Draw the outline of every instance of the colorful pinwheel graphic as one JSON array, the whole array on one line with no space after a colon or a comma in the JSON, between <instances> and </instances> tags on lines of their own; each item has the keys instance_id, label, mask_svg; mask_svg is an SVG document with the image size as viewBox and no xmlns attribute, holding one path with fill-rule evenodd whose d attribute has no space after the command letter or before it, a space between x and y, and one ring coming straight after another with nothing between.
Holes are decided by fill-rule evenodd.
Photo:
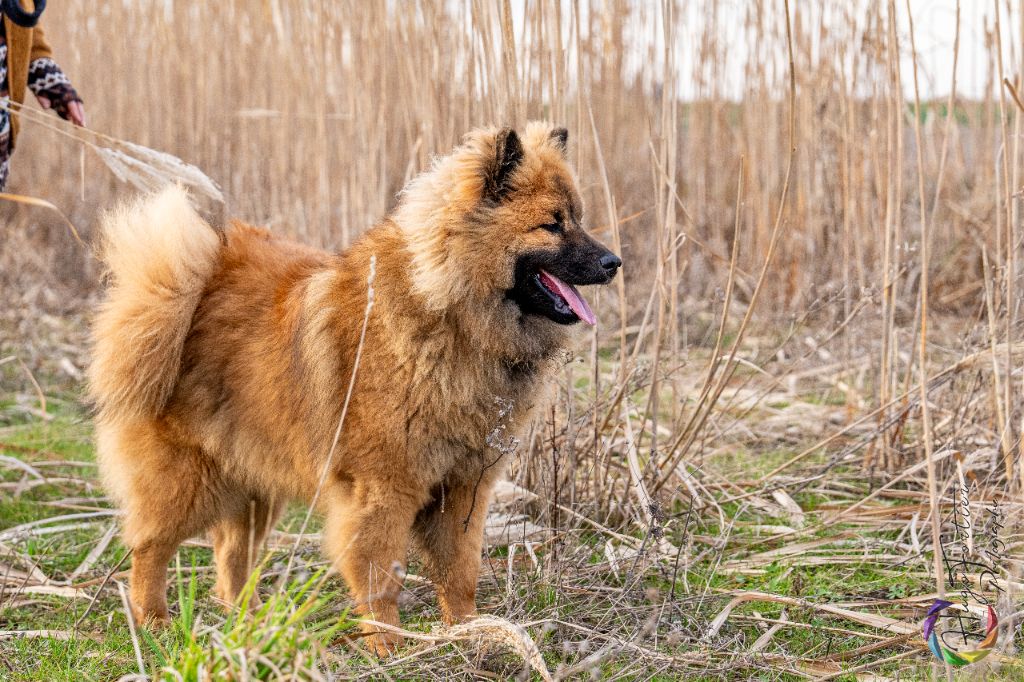
<instances>
[{"instance_id":1,"label":"colorful pinwheel graphic","mask_svg":"<svg viewBox=\"0 0 1024 682\"><path fill-rule=\"evenodd\" d=\"M924 638L933 654L940 660L957 667L964 666L982 659L990 653L996 643L998 636L998 619L993 608L988 606L985 637L979 644L977 649L966 651L956 651L941 644L935 631L935 625L941 611L952 605L952 602L937 599L927 613L922 630Z\"/></svg>"}]
</instances>

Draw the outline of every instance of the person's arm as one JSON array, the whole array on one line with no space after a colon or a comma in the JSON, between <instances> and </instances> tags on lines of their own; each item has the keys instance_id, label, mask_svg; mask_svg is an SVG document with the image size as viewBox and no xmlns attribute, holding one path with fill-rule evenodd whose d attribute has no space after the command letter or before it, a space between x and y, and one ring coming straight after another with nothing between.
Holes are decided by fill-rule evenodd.
<instances>
[{"instance_id":1,"label":"person's arm","mask_svg":"<svg viewBox=\"0 0 1024 682\"><path fill-rule=\"evenodd\" d=\"M80 126L85 126L85 114L82 100L64 73L53 59L51 50L41 27L37 25L32 32L33 36L28 77L28 86L36 96L41 106L46 109L52 109L62 118Z\"/></svg>"}]
</instances>

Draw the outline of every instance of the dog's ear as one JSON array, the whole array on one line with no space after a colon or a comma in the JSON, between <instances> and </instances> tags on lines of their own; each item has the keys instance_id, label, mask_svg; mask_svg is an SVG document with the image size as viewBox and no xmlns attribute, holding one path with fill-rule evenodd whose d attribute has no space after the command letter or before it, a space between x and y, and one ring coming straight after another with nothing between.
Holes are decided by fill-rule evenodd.
<instances>
[{"instance_id":1,"label":"dog's ear","mask_svg":"<svg viewBox=\"0 0 1024 682\"><path fill-rule=\"evenodd\" d=\"M487 171L485 181L485 189L487 196L496 201L500 201L507 195L511 188L511 176L522 160L524 152L521 140L515 131L510 128L503 128L497 134L495 140L495 155Z\"/></svg>"},{"instance_id":2,"label":"dog's ear","mask_svg":"<svg viewBox=\"0 0 1024 682\"><path fill-rule=\"evenodd\" d=\"M552 130L550 134L551 143L562 152L563 156L567 155L568 147L568 130L563 127L559 127Z\"/></svg>"}]
</instances>

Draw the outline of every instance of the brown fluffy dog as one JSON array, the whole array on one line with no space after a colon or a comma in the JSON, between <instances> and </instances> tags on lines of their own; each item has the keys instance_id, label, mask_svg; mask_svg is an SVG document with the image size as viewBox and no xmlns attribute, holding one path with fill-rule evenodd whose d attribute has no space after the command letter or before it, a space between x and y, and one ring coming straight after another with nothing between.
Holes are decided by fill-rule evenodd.
<instances>
[{"instance_id":1,"label":"brown fluffy dog","mask_svg":"<svg viewBox=\"0 0 1024 682\"><path fill-rule=\"evenodd\" d=\"M565 157L566 130L534 123L520 136L511 130L480 129L406 188L395 211L343 254L326 253L279 239L266 231L235 222L220 236L196 215L183 192L174 188L114 212L104 222L102 249L111 285L95 323L95 355L89 374L97 418L98 457L105 483L124 511L124 541L132 548L131 599L135 618L149 623L167 620L166 568L180 542L209 529L215 546L217 596L234 601L253 567L253 555L288 499L312 500L325 473L317 504L326 516L325 547L363 614L397 625L399 582L411 540L437 588L443 617L449 623L472 616L489 492L504 468L488 437L502 421L512 434L525 424L551 361L568 340L569 324L594 316L573 285L608 283L622 262L581 230L582 205ZM358 366L354 367L369 296L370 259L374 259L373 301ZM330 455L353 370L357 375L339 441ZM381 653L399 643L390 633L375 633L369 643ZM500 418L497 402L513 408Z\"/></svg>"}]
</instances>

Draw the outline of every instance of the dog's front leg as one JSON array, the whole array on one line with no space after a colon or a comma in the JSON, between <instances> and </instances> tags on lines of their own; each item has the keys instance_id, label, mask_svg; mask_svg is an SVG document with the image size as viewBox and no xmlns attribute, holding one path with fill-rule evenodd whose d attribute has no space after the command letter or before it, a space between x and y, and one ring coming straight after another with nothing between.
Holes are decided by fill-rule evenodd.
<instances>
[{"instance_id":1,"label":"dog's front leg","mask_svg":"<svg viewBox=\"0 0 1024 682\"><path fill-rule=\"evenodd\" d=\"M324 537L326 551L348 585L358 613L374 620L392 625L399 625L398 600L405 572L407 547L413 521L422 501L411 495L405 495L383 485L361 486L346 499L333 502L328 511ZM368 646L379 655L387 655L401 645L402 637L367 623L362 626Z\"/></svg>"},{"instance_id":2,"label":"dog's front leg","mask_svg":"<svg viewBox=\"0 0 1024 682\"><path fill-rule=\"evenodd\" d=\"M441 495L443 499L434 501L429 510L418 518L414 530L427 573L436 585L443 620L450 625L475 616L475 595L480 567L485 522L495 476L480 480L446 485Z\"/></svg>"}]
</instances>

